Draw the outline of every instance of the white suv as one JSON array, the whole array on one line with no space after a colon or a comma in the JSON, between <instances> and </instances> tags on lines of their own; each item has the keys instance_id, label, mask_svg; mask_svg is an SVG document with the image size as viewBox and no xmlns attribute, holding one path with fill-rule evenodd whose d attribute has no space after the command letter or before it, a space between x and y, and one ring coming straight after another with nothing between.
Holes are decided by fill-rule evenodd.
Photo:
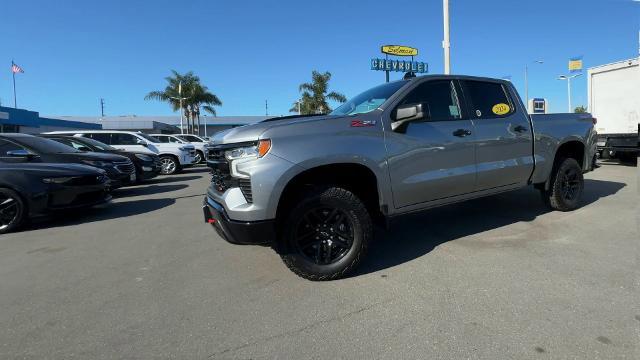
<instances>
[{"instance_id":1,"label":"white suv","mask_svg":"<svg viewBox=\"0 0 640 360\"><path fill-rule=\"evenodd\" d=\"M210 143L203 139L195 135L187 134L174 134L170 135L166 134L150 134L155 138L159 139L163 143L188 143L194 146L196 150L195 161L196 163L200 163L206 161L206 155L210 146Z\"/></svg>"},{"instance_id":2,"label":"white suv","mask_svg":"<svg viewBox=\"0 0 640 360\"><path fill-rule=\"evenodd\" d=\"M157 139L144 133L129 131L97 130L79 130L75 131L53 131L46 134L63 134L90 138L126 151L147 152L155 154L160 157L162 164L161 174L173 174L181 171L183 167L192 166L195 162L196 151L194 146L190 144L184 144L162 143Z\"/></svg>"}]
</instances>

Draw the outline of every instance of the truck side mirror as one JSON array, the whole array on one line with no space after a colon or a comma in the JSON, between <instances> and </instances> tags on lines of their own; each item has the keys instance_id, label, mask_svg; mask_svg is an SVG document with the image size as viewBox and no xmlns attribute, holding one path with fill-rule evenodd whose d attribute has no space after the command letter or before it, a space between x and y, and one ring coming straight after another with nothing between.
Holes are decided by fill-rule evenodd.
<instances>
[{"instance_id":1,"label":"truck side mirror","mask_svg":"<svg viewBox=\"0 0 640 360\"><path fill-rule=\"evenodd\" d=\"M397 130L401 132L405 129L407 124L412 121L428 119L429 109L428 104L424 103L419 104L404 105L397 108L392 115L392 121L391 126L392 130L396 131Z\"/></svg>"}]
</instances>

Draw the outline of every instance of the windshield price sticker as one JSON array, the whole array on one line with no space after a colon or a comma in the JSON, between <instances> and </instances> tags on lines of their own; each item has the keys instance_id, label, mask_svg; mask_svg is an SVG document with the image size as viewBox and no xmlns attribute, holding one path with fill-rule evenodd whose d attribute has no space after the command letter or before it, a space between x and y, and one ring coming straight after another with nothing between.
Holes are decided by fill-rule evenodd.
<instances>
[{"instance_id":1,"label":"windshield price sticker","mask_svg":"<svg viewBox=\"0 0 640 360\"><path fill-rule=\"evenodd\" d=\"M510 112L510 106L506 104L502 103L501 103L494 105L492 108L492 112L497 115L502 115L506 114Z\"/></svg>"}]
</instances>

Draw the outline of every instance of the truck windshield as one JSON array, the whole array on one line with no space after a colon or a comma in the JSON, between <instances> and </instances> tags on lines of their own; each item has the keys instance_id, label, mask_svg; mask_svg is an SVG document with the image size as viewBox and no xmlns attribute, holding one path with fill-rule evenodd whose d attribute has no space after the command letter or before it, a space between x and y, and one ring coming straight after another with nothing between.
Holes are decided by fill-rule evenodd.
<instances>
[{"instance_id":1,"label":"truck windshield","mask_svg":"<svg viewBox=\"0 0 640 360\"><path fill-rule=\"evenodd\" d=\"M407 83L407 80L402 80L383 84L370 89L354 97L333 111L330 115L347 115L365 113L375 110L397 91Z\"/></svg>"}]
</instances>

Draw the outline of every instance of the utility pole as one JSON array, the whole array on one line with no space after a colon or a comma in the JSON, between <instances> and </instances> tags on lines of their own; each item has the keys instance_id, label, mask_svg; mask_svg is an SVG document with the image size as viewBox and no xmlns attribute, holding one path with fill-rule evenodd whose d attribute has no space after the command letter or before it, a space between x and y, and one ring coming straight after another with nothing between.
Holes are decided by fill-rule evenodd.
<instances>
[{"instance_id":1,"label":"utility pole","mask_svg":"<svg viewBox=\"0 0 640 360\"><path fill-rule=\"evenodd\" d=\"M104 111L104 99L102 98L100 98L101 113L101 117L104 117L105 116Z\"/></svg>"},{"instance_id":2,"label":"utility pole","mask_svg":"<svg viewBox=\"0 0 640 360\"><path fill-rule=\"evenodd\" d=\"M265 100L265 115L268 116L268 100Z\"/></svg>"},{"instance_id":3,"label":"utility pole","mask_svg":"<svg viewBox=\"0 0 640 360\"><path fill-rule=\"evenodd\" d=\"M448 75L451 71L450 60L450 35L449 12L449 0L443 0L443 15L444 35L444 39L442 44L444 51L444 74Z\"/></svg>"}]
</instances>

